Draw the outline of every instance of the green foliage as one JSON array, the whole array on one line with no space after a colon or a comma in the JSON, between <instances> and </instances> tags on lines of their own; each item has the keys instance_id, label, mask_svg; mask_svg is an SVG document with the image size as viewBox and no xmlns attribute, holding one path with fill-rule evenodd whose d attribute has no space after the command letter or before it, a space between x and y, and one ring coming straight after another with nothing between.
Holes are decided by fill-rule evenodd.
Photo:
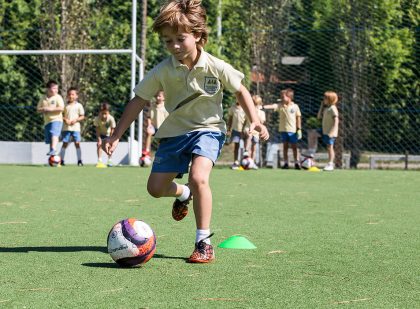
<instances>
[{"instance_id":1,"label":"green foliage","mask_svg":"<svg viewBox=\"0 0 420 309\"><path fill-rule=\"evenodd\" d=\"M409 151L420 152L415 136L408 133L417 131L420 124L418 114L409 112L418 110L420 91L418 74L420 33L418 29L420 17L420 0L296 0L292 1L234 0L211 0L202 2L207 10L210 35L205 49L212 54L223 59L245 74L245 84L253 92L261 94L266 102L275 102L281 87L294 87L299 100L307 104L302 111L305 119L315 113L325 90L334 90L339 93L344 120L345 145L348 150L361 149L372 151L403 151L407 143L414 146ZM90 115L96 114L98 104L106 100L112 104L116 113L120 112L130 96L130 56L104 56L65 57L57 56L0 56L0 104L10 120L10 128L1 137L7 140L42 140L42 118L34 113L34 108L43 90L43 83L50 78L59 79L63 90L73 84L81 89L80 100ZM73 49L82 47L90 49L111 48L122 49L131 48L131 1L50 1L0 0L0 49L39 49L44 46ZM158 35L151 30L153 19L158 13L163 0L148 0L146 72L169 55ZM288 66L280 64L283 56L303 56L306 60L302 66ZM250 73L255 70L264 75L265 81L260 83L252 82ZM235 96L227 92L223 102L225 109L235 102ZM72 9L67 12L67 25L63 20L62 3L70 4ZM222 22L222 36L217 36L217 20L220 15ZM279 83L278 80L298 80L298 84ZM85 137L89 140L94 132L87 127ZM141 17L138 11L138 35L141 27ZM387 139L379 138L385 131ZM75 71L70 75L69 67Z\"/></svg>"}]
</instances>

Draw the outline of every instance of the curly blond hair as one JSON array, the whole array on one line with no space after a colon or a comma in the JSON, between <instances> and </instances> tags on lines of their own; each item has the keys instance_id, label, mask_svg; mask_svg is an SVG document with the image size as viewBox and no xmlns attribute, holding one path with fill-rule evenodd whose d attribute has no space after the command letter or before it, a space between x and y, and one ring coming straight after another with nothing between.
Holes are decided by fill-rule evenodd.
<instances>
[{"instance_id":1,"label":"curly blond hair","mask_svg":"<svg viewBox=\"0 0 420 309\"><path fill-rule=\"evenodd\" d=\"M201 0L174 0L166 2L161 8L159 14L154 21L153 26L153 30L158 33L161 34L163 27L169 27L177 31L181 29L189 33L201 35L199 42L196 44L203 48L208 39L207 17L205 8L201 4Z\"/></svg>"}]
</instances>

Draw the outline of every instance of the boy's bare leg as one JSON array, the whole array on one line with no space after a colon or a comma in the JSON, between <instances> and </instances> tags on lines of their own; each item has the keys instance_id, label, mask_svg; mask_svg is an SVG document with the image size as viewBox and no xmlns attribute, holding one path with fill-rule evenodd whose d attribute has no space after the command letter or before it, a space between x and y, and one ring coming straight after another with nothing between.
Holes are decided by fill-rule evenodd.
<instances>
[{"instance_id":1,"label":"boy's bare leg","mask_svg":"<svg viewBox=\"0 0 420 309\"><path fill-rule=\"evenodd\" d=\"M191 167L189 177L189 186L191 190L194 197L193 202L194 211L196 220L197 229L202 229L206 230L210 228L211 217L212 211L212 195L209 183L210 172L211 172L213 166L213 162L209 159L205 157L201 156L194 156Z\"/></svg>"},{"instance_id":2,"label":"boy's bare leg","mask_svg":"<svg viewBox=\"0 0 420 309\"><path fill-rule=\"evenodd\" d=\"M297 144L293 144L291 145L292 149L295 162L298 162L298 153Z\"/></svg>"},{"instance_id":3,"label":"boy's bare leg","mask_svg":"<svg viewBox=\"0 0 420 309\"><path fill-rule=\"evenodd\" d=\"M329 158L329 163L333 163L334 162L335 156L333 145L327 145L328 156Z\"/></svg>"},{"instance_id":4,"label":"boy's bare leg","mask_svg":"<svg viewBox=\"0 0 420 309\"><path fill-rule=\"evenodd\" d=\"M284 142L283 145L283 152L284 162L285 164L288 163L288 142Z\"/></svg>"},{"instance_id":5,"label":"boy's bare leg","mask_svg":"<svg viewBox=\"0 0 420 309\"><path fill-rule=\"evenodd\" d=\"M147 189L150 195L156 198L165 197L177 197L181 195L183 191L183 186L172 181L177 175L177 173L151 173L148 180Z\"/></svg>"},{"instance_id":6,"label":"boy's bare leg","mask_svg":"<svg viewBox=\"0 0 420 309\"><path fill-rule=\"evenodd\" d=\"M152 136L151 134L147 134L146 139L145 145L145 149L146 151L150 151L151 147Z\"/></svg>"},{"instance_id":7,"label":"boy's bare leg","mask_svg":"<svg viewBox=\"0 0 420 309\"><path fill-rule=\"evenodd\" d=\"M239 149L240 143L234 143L234 163L237 159L238 161Z\"/></svg>"},{"instance_id":8,"label":"boy's bare leg","mask_svg":"<svg viewBox=\"0 0 420 309\"><path fill-rule=\"evenodd\" d=\"M51 139L51 148L56 151L57 150L57 146L59 139L59 137L57 136L52 136Z\"/></svg>"},{"instance_id":9,"label":"boy's bare leg","mask_svg":"<svg viewBox=\"0 0 420 309\"><path fill-rule=\"evenodd\" d=\"M100 161L102 157L102 150L101 145L98 145L97 147L97 151L98 161Z\"/></svg>"}]
</instances>

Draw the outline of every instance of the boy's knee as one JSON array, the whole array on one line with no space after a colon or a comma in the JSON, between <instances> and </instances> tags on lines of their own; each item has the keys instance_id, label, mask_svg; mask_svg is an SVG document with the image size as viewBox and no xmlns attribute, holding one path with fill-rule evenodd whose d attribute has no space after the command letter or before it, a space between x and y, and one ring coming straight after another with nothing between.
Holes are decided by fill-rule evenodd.
<instances>
[{"instance_id":1,"label":"boy's knee","mask_svg":"<svg viewBox=\"0 0 420 309\"><path fill-rule=\"evenodd\" d=\"M197 188L197 189L203 186L207 186L208 185L208 181L206 177L202 177L201 175L195 175L191 177L190 176L189 182L189 186L192 187Z\"/></svg>"},{"instance_id":2,"label":"boy's knee","mask_svg":"<svg viewBox=\"0 0 420 309\"><path fill-rule=\"evenodd\" d=\"M160 186L150 183L148 183L147 188L148 193L153 197L155 198L159 198L163 196L163 191L162 191Z\"/></svg>"}]
</instances>

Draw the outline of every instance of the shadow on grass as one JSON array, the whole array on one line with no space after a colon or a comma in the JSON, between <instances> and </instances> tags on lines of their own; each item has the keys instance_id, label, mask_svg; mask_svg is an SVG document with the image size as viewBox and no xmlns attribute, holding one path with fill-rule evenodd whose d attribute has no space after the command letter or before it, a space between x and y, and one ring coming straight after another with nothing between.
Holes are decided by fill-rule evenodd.
<instances>
[{"instance_id":1,"label":"shadow on grass","mask_svg":"<svg viewBox=\"0 0 420 309\"><path fill-rule=\"evenodd\" d=\"M107 248L100 246L42 246L38 247L0 247L0 253L19 253L40 252L76 252L89 251L107 253Z\"/></svg>"},{"instance_id":2,"label":"shadow on grass","mask_svg":"<svg viewBox=\"0 0 420 309\"><path fill-rule=\"evenodd\" d=\"M124 269L137 268L139 267L124 267L120 266L115 263L83 263L82 266L90 267L107 268L119 268ZM162 254L155 254L152 259L175 259L184 260L186 263L188 260L188 258L182 257L171 256L167 256Z\"/></svg>"}]
</instances>

